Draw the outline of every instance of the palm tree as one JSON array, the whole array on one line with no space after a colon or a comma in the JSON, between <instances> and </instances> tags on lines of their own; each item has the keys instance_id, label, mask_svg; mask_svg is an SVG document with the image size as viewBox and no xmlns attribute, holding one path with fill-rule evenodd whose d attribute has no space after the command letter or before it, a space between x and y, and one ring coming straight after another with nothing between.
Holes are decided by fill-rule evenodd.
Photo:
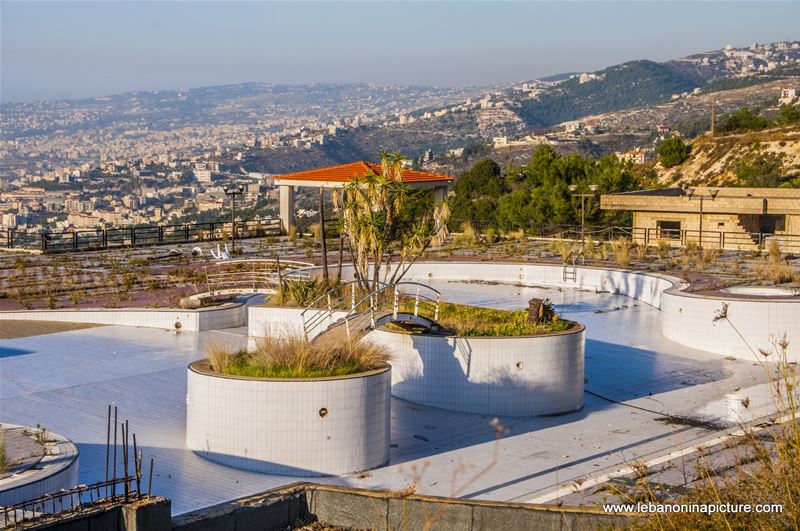
<instances>
[{"instance_id":1,"label":"palm tree","mask_svg":"<svg viewBox=\"0 0 800 531\"><path fill-rule=\"evenodd\" d=\"M340 213L343 231L347 236L356 277L364 290L377 289L382 272L383 280L392 283L397 283L431 243L439 242L447 236L446 221L450 211L446 201L425 212L414 221L404 220L403 213L412 195L410 187L403 181L402 173L404 157L398 152L385 152L381 152L381 175L371 171L362 177L355 177L340 191L334 194L334 200ZM392 268L392 259L395 255L399 259Z\"/></svg>"}]
</instances>

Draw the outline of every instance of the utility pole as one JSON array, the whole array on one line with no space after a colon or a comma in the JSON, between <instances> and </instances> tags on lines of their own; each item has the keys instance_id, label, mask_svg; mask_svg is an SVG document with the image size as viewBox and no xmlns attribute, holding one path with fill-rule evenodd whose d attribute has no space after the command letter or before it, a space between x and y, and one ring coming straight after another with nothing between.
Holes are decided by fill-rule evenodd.
<instances>
[{"instance_id":1,"label":"utility pole","mask_svg":"<svg viewBox=\"0 0 800 531\"><path fill-rule=\"evenodd\" d=\"M578 194L574 193L578 189L577 185L570 185L569 189L573 196L574 197L581 197L581 237L582 245L585 245L585 202L586 198L590 198L594 197L598 189L598 185L589 185L589 189L593 192L589 194Z\"/></svg>"},{"instance_id":2,"label":"utility pole","mask_svg":"<svg viewBox=\"0 0 800 531\"><path fill-rule=\"evenodd\" d=\"M711 137L715 136L715 124L716 102L716 98L714 97L712 98L711 119Z\"/></svg>"}]
</instances>

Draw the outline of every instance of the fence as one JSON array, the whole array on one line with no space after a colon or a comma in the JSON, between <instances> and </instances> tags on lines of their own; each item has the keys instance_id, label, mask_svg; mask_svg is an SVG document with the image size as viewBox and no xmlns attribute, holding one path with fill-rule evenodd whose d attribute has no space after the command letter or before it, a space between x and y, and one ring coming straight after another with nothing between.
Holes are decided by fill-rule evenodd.
<instances>
[{"instance_id":1,"label":"fence","mask_svg":"<svg viewBox=\"0 0 800 531\"><path fill-rule=\"evenodd\" d=\"M9 249L17 249L40 250L44 252L71 252L122 247L148 246L220 240L235 233L236 239L245 239L268 236L278 236L281 232L280 220L250 220L237 222L233 231L231 222L217 222L164 225L146 225L118 228L58 232L24 233L8 230L0 231L0 243Z\"/></svg>"},{"instance_id":2,"label":"fence","mask_svg":"<svg viewBox=\"0 0 800 531\"><path fill-rule=\"evenodd\" d=\"M731 232L702 230L702 236L699 230L675 230L655 228L613 226L609 227L585 227L582 232L580 225L546 225L533 224L521 228L526 235L541 238L580 240L582 236L591 241L610 241L619 238L626 238L638 243L653 245L661 242L675 246L684 246L692 244L709 248L749 251L758 251L767 249L772 242L778 243L784 252L800 252L800 234ZM498 229L496 224L485 222L477 222L472 225L478 232L483 233L490 228Z\"/></svg>"}]
</instances>

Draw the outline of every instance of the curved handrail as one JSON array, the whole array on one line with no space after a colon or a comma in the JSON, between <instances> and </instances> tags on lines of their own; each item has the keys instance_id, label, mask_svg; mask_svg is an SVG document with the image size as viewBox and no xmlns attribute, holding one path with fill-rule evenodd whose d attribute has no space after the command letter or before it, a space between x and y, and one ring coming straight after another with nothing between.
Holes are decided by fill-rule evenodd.
<instances>
[{"instance_id":1,"label":"curved handrail","mask_svg":"<svg viewBox=\"0 0 800 531\"><path fill-rule=\"evenodd\" d=\"M313 264L306 262L269 259L239 259L219 262L204 267L207 289L210 293L216 291L220 288L228 289L234 287L250 288L254 291L265 288L271 288L277 286L281 279L302 280L307 280L311 278L311 272L318 267Z\"/></svg>"},{"instance_id":2,"label":"curved handrail","mask_svg":"<svg viewBox=\"0 0 800 531\"><path fill-rule=\"evenodd\" d=\"M326 328L313 335L318 336L335 325L344 323L349 338L355 332L375 327L377 313L390 311L395 320L399 313L408 313L418 317L421 311L432 314L429 320L438 321L441 292L423 283L409 281L392 284L380 282L378 287L356 300L356 287L362 283L358 281L349 281L328 291L325 295L318 298L302 312L304 335L306 339L327 322ZM346 292L346 286L350 286L350 306L345 315L334 322L333 317L334 310L342 308L341 304L346 295L330 296L338 291ZM402 297L408 297L413 303L413 310L401 311L401 301ZM409 295L402 292L403 286L415 286L414 294Z\"/></svg>"}]
</instances>

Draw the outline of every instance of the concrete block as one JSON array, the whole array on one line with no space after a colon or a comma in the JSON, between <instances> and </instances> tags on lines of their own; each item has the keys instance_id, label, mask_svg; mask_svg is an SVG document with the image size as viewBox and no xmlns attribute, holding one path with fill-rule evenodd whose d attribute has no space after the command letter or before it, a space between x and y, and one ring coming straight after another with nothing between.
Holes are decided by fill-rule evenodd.
<instances>
[{"instance_id":1,"label":"concrete block","mask_svg":"<svg viewBox=\"0 0 800 531\"><path fill-rule=\"evenodd\" d=\"M235 520L235 529L238 531L250 531L248 530L268 531L285 529L294 523L290 520L290 507L292 502L291 498L279 498L281 499L268 500L256 505L240 507L236 512L231 515Z\"/></svg>"},{"instance_id":2,"label":"concrete block","mask_svg":"<svg viewBox=\"0 0 800 531\"><path fill-rule=\"evenodd\" d=\"M508 529L538 531L551 531L609 529L619 527L623 527L629 523L624 517L617 515L608 515L596 513L550 510L508 506L475 505L473 513L472 531L488 531L498 529Z\"/></svg>"},{"instance_id":3,"label":"concrete block","mask_svg":"<svg viewBox=\"0 0 800 531\"><path fill-rule=\"evenodd\" d=\"M433 531L469 531L472 527L473 517L472 513L473 509L470 505L454 502L408 498L393 498L389 500L388 523L388 529L397 530L431 529ZM503 529L501 526L493 529Z\"/></svg>"},{"instance_id":4,"label":"concrete block","mask_svg":"<svg viewBox=\"0 0 800 531\"><path fill-rule=\"evenodd\" d=\"M119 530L123 529L121 512L117 506L111 510L105 511L92 516L87 520L89 524L89 531L104 531Z\"/></svg>"},{"instance_id":5,"label":"concrete block","mask_svg":"<svg viewBox=\"0 0 800 531\"><path fill-rule=\"evenodd\" d=\"M361 529L386 529L388 513L388 499L378 497L331 490L319 490L315 489L308 491L310 513L323 522L331 525Z\"/></svg>"},{"instance_id":6,"label":"concrete block","mask_svg":"<svg viewBox=\"0 0 800 531\"><path fill-rule=\"evenodd\" d=\"M172 531L171 508L171 501L164 498L152 498L145 500L132 503L122 506L122 515L125 531Z\"/></svg>"}]
</instances>

